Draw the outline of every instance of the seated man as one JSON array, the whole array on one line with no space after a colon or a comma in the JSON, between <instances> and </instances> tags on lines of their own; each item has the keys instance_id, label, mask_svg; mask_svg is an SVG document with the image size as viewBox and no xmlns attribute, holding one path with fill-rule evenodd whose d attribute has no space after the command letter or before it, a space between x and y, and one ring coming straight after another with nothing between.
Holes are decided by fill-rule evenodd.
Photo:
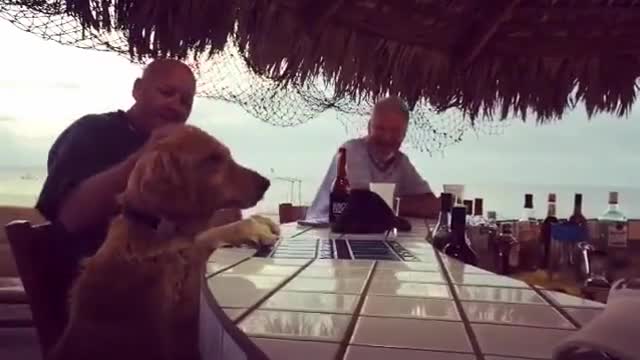
<instances>
[{"instance_id":1,"label":"seated man","mask_svg":"<svg viewBox=\"0 0 640 360\"><path fill-rule=\"evenodd\" d=\"M37 209L64 234L65 243L59 246L62 253L76 261L83 257L93 255L104 241L110 219L118 210L115 196L124 190L130 173L143 150L178 127L185 123L190 114L196 89L196 79L187 65L175 60L161 59L153 62L146 67L141 78L135 81L132 92L135 102L129 110L87 115L74 122L58 137L50 150L48 160L48 174L36 205Z\"/></svg>"},{"instance_id":2,"label":"seated man","mask_svg":"<svg viewBox=\"0 0 640 360\"><path fill-rule=\"evenodd\" d=\"M368 126L368 135L363 138L349 140L342 146L346 149L347 159L347 177L352 189L368 189L371 182L385 182L396 183L395 196L400 198L400 207L399 212L401 216L424 217L436 217L439 210L439 200L433 193L428 183L418 173L406 155L399 150L405 137L409 120L409 109L403 101L395 97L389 97L376 102ZM337 158L335 155L315 198L307 212L306 219L328 219L329 213L329 195L337 173Z\"/></svg>"}]
</instances>

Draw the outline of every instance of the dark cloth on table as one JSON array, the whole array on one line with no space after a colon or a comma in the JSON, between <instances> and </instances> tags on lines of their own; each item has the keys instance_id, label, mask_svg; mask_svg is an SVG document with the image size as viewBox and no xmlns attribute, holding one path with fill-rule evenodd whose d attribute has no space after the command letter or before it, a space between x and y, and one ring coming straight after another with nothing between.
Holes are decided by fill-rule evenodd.
<instances>
[{"instance_id":1,"label":"dark cloth on table","mask_svg":"<svg viewBox=\"0 0 640 360\"><path fill-rule=\"evenodd\" d=\"M59 213L62 203L74 188L87 179L114 166L142 147L148 136L134 130L124 111L116 111L107 113L87 115L75 121L59 135L49 151L47 164L48 174L37 202L36 207L48 221L52 222L60 233L57 237L63 243L59 244L60 255L69 256L75 263L84 257L93 255L105 239L109 221L76 233L69 233L59 221Z\"/></svg>"}]
</instances>

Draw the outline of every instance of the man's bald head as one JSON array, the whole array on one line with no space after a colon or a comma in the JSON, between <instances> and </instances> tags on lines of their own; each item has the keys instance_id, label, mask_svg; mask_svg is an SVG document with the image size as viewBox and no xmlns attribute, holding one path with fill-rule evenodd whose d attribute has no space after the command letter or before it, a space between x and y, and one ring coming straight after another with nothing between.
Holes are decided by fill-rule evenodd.
<instances>
[{"instance_id":1,"label":"man's bald head","mask_svg":"<svg viewBox=\"0 0 640 360\"><path fill-rule=\"evenodd\" d=\"M195 77L191 69L184 63L178 60L172 59L155 59L146 66L144 70L141 79L152 79L158 77L166 76L166 74L173 72L182 72L185 77L191 77L195 84Z\"/></svg>"},{"instance_id":2,"label":"man's bald head","mask_svg":"<svg viewBox=\"0 0 640 360\"><path fill-rule=\"evenodd\" d=\"M156 59L147 65L143 72L142 76L135 81L133 91L133 96L136 102L129 113L137 127L146 132L151 132L156 128L169 123L184 123L190 114L196 89L196 79L190 68L181 61L170 59Z\"/></svg>"}]
</instances>

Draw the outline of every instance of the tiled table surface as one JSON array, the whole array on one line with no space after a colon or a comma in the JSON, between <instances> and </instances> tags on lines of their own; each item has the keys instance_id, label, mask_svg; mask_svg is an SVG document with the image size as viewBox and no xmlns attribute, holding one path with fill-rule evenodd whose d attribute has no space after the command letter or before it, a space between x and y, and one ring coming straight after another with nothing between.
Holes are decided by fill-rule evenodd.
<instances>
[{"instance_id":1,"label":"tiled table surface","mask_svg":"<svg viewBox=\"0 0 640 360\"><path fill-rule=\"evenodd\" d=\"M421 222L413 222L413 232L398 235L398 241L421 260L409 263L390 261L252 258L253 251L223 249L214 254L208 267L208 284L211 291L230 318L273 360L303 358L307 360L342 359L353 360L402 359L469 360L550 359L553 347L565 337L588 322L603 310L603 304L531 287L526 283L466 265L435 252L424 240L426 229ZM304 237L328 238L328 230L313 229L303 232ZM284 236L296 238L301 230L291 224L283 227Z\"/></svg>"}]
</instances>

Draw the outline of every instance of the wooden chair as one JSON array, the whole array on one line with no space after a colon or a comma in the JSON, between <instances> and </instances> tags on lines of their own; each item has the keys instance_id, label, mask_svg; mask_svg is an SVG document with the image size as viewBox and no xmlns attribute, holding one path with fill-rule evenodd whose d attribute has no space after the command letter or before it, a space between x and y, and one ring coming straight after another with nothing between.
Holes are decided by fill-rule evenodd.
<instances>
[{"instance_id":1,"label":"wooden chair","mask_svg":"<svg viewBox=\"0 0 640 360\"><path fill-rule=\"evenodd\" d=\"M281 224L293 222L305 218L308 207L306 206L294 206L290 203L280 203L279 206L279 221Z\"/></svg>"},{"instance_id":2,"label":"wooden chair","mask_svg":"<svg viewBox=\"0 0 640 360\"><path fill-rule=\"evenodd\" d=\"M66 325L68 317L67 296L75 270L75 264L62 254L61 247L64 243L59 240L54 227L50 222L34 226L29 221L19 220L11 222L5 226L8 240L12 250L18 272L27 296L38 338L42 355L45 359L48 352L60 337Z\"/></svg>"}]
</instances>

